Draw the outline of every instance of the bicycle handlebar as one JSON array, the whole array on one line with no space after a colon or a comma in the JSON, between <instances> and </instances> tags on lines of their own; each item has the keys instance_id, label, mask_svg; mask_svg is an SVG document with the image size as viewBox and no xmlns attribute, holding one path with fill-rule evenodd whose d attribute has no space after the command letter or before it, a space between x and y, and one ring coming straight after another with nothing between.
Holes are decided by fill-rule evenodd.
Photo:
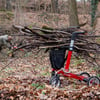
<instances>
[{"instance_id":1,"label":"bicycle handlebar","mask_svg":"<svg viewBox=\"0 0 100 100\"><path fill-rule=\"evenodd\" d=\"M76 31L72 33L72 38L70 39L75 40L76 38L79 34L83 34L83 35L87 32L85 31Z\"/></svg>"},{"instance_id":2,"label":"bicycle handlebar","mask_svg":"<svg viewBox=\"0 0 100 100\"><path fill-rule=\"evenodd\" d=\"M71 34L85 34L87 32L83 31L76 31Z\"/></svg>"}]
</instances>

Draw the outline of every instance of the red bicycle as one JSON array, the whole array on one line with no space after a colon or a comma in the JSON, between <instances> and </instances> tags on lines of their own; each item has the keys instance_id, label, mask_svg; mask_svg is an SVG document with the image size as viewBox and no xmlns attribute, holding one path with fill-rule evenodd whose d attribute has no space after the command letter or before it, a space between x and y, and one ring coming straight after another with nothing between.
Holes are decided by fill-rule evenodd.
<instances>
[{"instance_id":1,"label":"red bicycle","mask_svg":"<svg viewBox=\"0 0 100 100\"><path fill-rule=\"evenodd\" d=\"M73 32L72 35L69 47L68 48L68 53L66 62L65 66L64 65L64 61L65 63L64 59L65 51L66 51L65 49L61 49L61 48L57 51L58 50L53 50L53 53L51 50L50 59L53 70L52 68L52 75L50 80L50 84L54 87L59 87L61 82L60 81L60 75L64 75L63 76L72 78L77 79L77 80L86 82L88 86L96 85L100 85L100 79L96 76L90 76L89 73L85 72L84 72L80 74L74 74L69 72L69 67L71 59L72 53L74 49L74 44L75 40L79 34L83 34L87 33L84 31L79 32L81 31L79 31L75 31L77 32ZM64 56L59 56L63 58L60 58L60 61L58 56L58 61L57 58L54 57L55 55L55 51L56 53L60 50L59 54L61 55L61 54ZM58 63L58 65L55 65L55 62L52 60L55 60L56 58L56 63ZM57 67L55 69L55 66L60 66L60 67ZM51 57L51 53L53 56L53 57ZM61 68L62 65L63 66L64 66L63 68ZM56 49L58 49L57 47ZM60 62L62 63L59 63Z\"/></svg>"}]
</instances>

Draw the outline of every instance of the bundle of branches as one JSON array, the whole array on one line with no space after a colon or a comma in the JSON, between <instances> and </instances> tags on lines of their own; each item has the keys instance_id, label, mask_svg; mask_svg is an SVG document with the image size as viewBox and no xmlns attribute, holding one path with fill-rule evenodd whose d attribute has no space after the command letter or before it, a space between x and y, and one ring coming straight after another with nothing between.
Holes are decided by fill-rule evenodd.
<instances>
[{"instance_id":1,"label":"bundle of branches","mask_svg":"<svg viewBox=\"0 0 100 100\"><path fill-rule=\"evenodd\" d=\"M54 29L43 26L42 28L31 28L33 29L26 27L14 26L14 28L19 29L21 33L22 32L19 36L25 36L22 46L21 44L16 50L23 48L27 48L26 49L30 48L34 49L32 48L39 48L37 49L44 48L66 48L68 51L70 42L72 35L72 33L76 31L82 31L80 30L84 31L78 27L72 27L64 29ZM98 59L100 58L99 53L100 55L100 36L94 35L95 34L80 35L82 34L78 35L78 36L75 41L74 48L74 52L75 52L79 55L80 55L90 62L94 62L99 61ZM96 65L98 64L96 63L95 63Z\"/></svg>"}]
</instances>

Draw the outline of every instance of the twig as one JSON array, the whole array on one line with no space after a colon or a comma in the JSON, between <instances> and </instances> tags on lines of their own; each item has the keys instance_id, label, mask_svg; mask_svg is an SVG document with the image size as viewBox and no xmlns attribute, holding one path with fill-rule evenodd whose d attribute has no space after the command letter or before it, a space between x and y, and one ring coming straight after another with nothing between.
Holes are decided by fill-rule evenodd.
<instances>
[{"instance_id":1,"label":"twig","mask_svg":"<svg viewBox=\"0 0 100 100\"><path fill-rule=\"evenodd\" d=\"M13 61L12 59L10 62L3 67L0 71L1 74L2 71L3 70L9 66ZM14 58L14 60L15 60L15 59Z\"/></svg>"}]
</instances>

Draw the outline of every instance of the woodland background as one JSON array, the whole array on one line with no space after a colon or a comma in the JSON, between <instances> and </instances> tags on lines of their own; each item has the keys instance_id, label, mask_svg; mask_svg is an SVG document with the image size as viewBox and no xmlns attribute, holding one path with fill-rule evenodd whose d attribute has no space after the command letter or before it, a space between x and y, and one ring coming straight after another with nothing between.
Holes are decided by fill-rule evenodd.
<instances>
[{"instance_id":1,"label":"woodland background","mask_svg":"<svg viewBox=\"0 0 100 100\"><path fill-rule=\"evenodd\" d=\"M0 54L0 100L84 100L82 99L91 100L99 100L100 98L100 87L96 86L92 87L87 87L87 85L76 80L62 77L62 79L61 77L62 83L61 88L52 88L49 84L50 74L51 70L51 66L49 60L49 55L48 53L44 53L44 49L40 51L36 50L31 50L17 51L14 58L12 58L8 55L9 51L5 48ZM71 20L73 20L68 17L72 14L69 10L69 4L68 0L0 0L0 35L7 34L16 34L16 31L13 29L12 25L14 25L27 26L31 28L34 27L41 27L44 25L55 28L66 28L70 26L71 24ZM97 7L98 6L95 13L94 22L91 28L91 24L93 20L94 19L91 19L92 8L91 7L91 0L80 0L79 2L75 2L77 3L78 19L79 24L83 23L87 21L86 25L81 28L88 30L89 32L94 31L96 30L95 34L100 35L100 29L99 31L100 21L100 7L98 3ZM100 78L100 73L97 68L92 66L92 65L87 64L83 59L76 59L73 55L70 68L71 72L76 73L88 71L88 73L92 75L96 75ZM14 36L14 42L16 42L20 41L20 37ZM73 3L74 0L69 0Z\"/></svg>"}]
</instances>

